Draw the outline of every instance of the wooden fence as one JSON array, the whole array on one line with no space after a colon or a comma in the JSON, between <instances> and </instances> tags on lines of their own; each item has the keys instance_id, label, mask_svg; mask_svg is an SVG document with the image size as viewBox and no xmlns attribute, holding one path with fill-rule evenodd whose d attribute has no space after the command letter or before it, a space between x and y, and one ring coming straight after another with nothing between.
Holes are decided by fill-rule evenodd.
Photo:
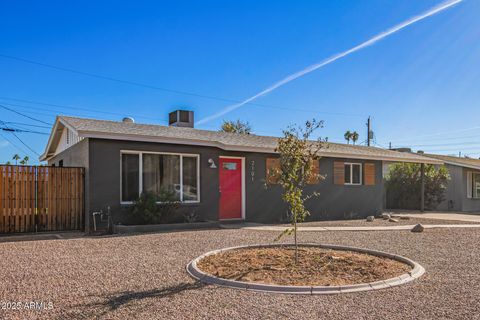
<instances>
[{"instance_id":1,"label":"wooden fence","mask_svg":"<svg viewBox=\"0 0 480 320\"><path fill-rule=\"evenodd\" d=\"M45 231L83 230L84 202L84 169L80 168L0 165L0 233L15 233Z\"/></svg>"}]
</instances>

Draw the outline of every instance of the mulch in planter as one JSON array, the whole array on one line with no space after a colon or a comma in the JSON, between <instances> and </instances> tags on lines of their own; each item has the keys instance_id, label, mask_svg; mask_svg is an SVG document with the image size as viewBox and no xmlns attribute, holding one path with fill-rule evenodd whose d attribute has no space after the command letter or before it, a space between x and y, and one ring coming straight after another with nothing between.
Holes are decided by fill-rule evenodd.
<instances>
[{"instance_id":1,"label":"mulch in planter","mask_svg":"<svg viewBox=\"0 0 480 320\"><path fill-rule=\"evenodd\" d=\"M299 253L298 264L295 264L294 247L248 248L236 249L205 257L197 263L198 268L205 272L221 278L239 281L281 285L308 286L331 286L367 283L397 277L411 270L411 267L401 262L391 259L357 252L327 249L316 247L299 247Z\"/></svg>"}]
</instances>

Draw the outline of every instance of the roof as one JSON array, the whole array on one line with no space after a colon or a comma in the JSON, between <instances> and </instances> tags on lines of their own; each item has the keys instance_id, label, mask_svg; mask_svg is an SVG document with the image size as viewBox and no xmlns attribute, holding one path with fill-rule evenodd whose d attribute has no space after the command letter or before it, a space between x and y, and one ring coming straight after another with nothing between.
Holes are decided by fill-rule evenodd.
<instances>
[{"instance_id":1,"label":"roof","mask_svg":"<svg viewBox=\"0 0 480 320\"><path fill-rule=\"evenodd\" d=\"M58 116L56 121L45 152L40 159L45 160L52 156L56 149L55 142L59 140L55 137L63 127L67 127L80 137L151 142L207 146L217 147L224 150L235 151L273 153L277 145L278 137L229 133L224 132L180 127L133 123L62 116ZM321 152L321 156L359 159L440 164L442 161L422 156L417 154L405 153L374 147L342 144L328 142Z\"/></svg>"},{"instance_id":2,"label":"roof","mask_svg":"<svg viewBox=\"0 0 480 320\"><path fill-rule=\"evenodd\" d=\"M480 159L467 158L463 157L451 156L442 155L430 154L424 154L424 156L434 158L442 161L448 164L469 168L476 169L480 170Z\"/></svg>"}]
</instances>

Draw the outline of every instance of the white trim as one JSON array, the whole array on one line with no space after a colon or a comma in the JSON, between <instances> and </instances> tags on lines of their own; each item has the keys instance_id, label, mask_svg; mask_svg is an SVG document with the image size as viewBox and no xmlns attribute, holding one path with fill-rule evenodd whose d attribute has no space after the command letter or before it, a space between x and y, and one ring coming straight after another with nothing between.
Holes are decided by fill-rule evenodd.
<instances>
[{"instance_id":1,"label":"white trim","mask_svg":"<svg viewBox=\"0 0 480 320\"><path fill-rule=\"evenodd\" d=\"M220 212L218 213L219 219L220 221L239 220L245 220L246 214L246 182L245 175L246 177L245 166L245 157L227 156L219 156L219 158L226 159L240 159L241 161L241 168L242 172L241 177L241 193L242 191L241 199L242 197L241 204L241 219L237 218L229 219L220 219ZM219 170L221 170L220 165L219 163ZM219 182L219 187L220 185L220 180Z\"/></svg>"},{"instance_id":2,"label":"white trim","mask_svg":"<svg viewBox=\"0 0 480 320\"><path fill-rule=\"evenodd\" d=\"M143 154L176 155L174 156L179 156L180 162L179 168L180 174L179 180L180 188L180 203L185 204L191 204L200 203L201 199L200 184L200 154L179 153L165 152L148 151L130 150L120 150L120 205L129 205L134 203L131 201L122 201L122 154L139 154L139 189L138 194L141 195L143 191ZM197 200L191 200L183 201L183 157L193 157L197 159ZM159 204L162 202L156 202Z\"/></svg>"},{"instance_id":3,"label":"white trim","mask_svg":"<svg viewBox=\"0 0 480 320\"><path fill-rule=\"evenodd\" d=\"M358 165L360 168L360 182L358 183L352 183L354 182L346 183L345 181L344 185L351 185L353 186L358 185L362 185L363 183L363 165L362 163L354 162L344 162L344 166L347 165L351 166L350 167L350 181L353 181L353 167L354 165Z\"/></svg>"}]
</instances>

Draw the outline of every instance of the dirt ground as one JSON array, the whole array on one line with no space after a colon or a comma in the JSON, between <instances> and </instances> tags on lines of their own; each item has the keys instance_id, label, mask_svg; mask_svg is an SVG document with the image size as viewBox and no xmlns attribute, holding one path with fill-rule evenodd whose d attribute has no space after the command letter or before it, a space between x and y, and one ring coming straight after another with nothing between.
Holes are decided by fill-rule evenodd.
<instances>
[{"instance_id":1,"label":"dirt ground","mask_svg":"<svg viewBox=\"0 0 480 320\"><path fill-rule=\"evenodd\" d=\"M335 250L311 247L298 247L298 262L295 264L295 251L294 247L274 248L253 248L232 250L205 257L196 264L203 271L221 278L239 281L269 284L301 286L327 286L357 284L389 279L406 273L412 269L406 264L390 259L356 252Z\"/></svg>"}]
</instances>

